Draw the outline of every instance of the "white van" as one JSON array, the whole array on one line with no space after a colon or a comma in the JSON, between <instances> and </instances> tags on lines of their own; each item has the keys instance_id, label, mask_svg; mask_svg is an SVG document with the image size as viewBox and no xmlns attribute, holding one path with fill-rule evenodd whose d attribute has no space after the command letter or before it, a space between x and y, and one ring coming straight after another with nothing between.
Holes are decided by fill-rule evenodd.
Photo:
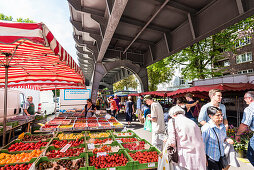
<instances>
[{"instance_id":1,"label":"white van","mask_svg":"<svg viewBox=\"0 0 254 170\"><path fill-rule=\"evenodd\" d=\"M54 113L55 113L55 107L56 107L53 97L54 95L52 91L50 90L48 91L41 91L40 94L41 111L41 113L43 113L47 115Z\"/></svg>"},{"instance_id":2,"label":"white van","mask_svg":"<svg viewBox=\"0 0 254 170\"><path fill-rule=\"evenodd\" d=\"M18 90L10 89L8 89L7 98L7 118L9 118L19 114L22 114L22 109L23 105L25 102L25 97L23 93ZM2 123L4 116L4 89L2 88L0 88L0 120Z\"/></svg>"}]
</instances>

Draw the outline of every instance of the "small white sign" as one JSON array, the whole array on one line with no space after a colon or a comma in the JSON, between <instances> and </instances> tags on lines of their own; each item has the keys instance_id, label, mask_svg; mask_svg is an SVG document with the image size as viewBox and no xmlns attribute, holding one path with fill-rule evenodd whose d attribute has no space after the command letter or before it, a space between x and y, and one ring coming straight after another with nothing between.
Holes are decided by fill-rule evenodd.
<instances>
[{"instance_id":1,"label":"small white sign","mask_svg":"<svg viewBox=\"0 0 254 170\"><path fill-rule=\"evenodd\" d=\"M116 170L116 168L109 168L106 170Z\"/></svg>"},{"instance_id":2,"label":"small white sign","mask_svg":"<svg viewBox=\"0 0 254 170\"><path fill-rule=\"evenodd\" d=\"M148 163L148 167L155 167L155 163Z\"/></svg>"},{"instance_id":3,"label":"small white sign","mask_svg":"<svg viewBox=\"0 0 254 170\"><path fill-rule=\"evenodd\" d=\"M124 143L119 139L117 139L115 140L119 143Z\"/></svg>"},{"instance_id":4,"label":"small white sign","mask_svg":"<svg viewBox=\"0 0 254 170\"><path fill-rule=\"evenodd\" d=\"M30 170L35 170L35 163L33 163L29 169Z\"/></svg>"},{"instance_id":5,"label":"small white sign","mask_svg":"<svg viewBox=\"0 0 254 170\"><path fill-rule=\"evenodd\" d=\"M110 119L111 117L111 115L107 114L105 116L106 119Z\"/></svg>"},{"instance_id":6,"label":"small white sign","mask_svg":"<svg viewBox=\"0 0 254 170\"><path fill-rule=\"evenodd\" d=\"M93 143L89 143L91 144L88 144L88 149L91 150L95 149L95 145Z\"/></svg>"},{"instance_id":7,"label":"small white sign","mask_svg":"<svg viewBox=\"0 0 254 170\"><path fill-rule=\"evenodd\" d=\"M59 151L61 152L65 152L71 145L72 144L67 144Z\"/></svg>"},{"instance_id":8,"label":"small white sign","mask_svg":"<svg viewBox=\"0 0 254 170\"><path fill-rule=\"evenodd\" d=\"M98 152L97 155L97 157L102 156L106 156L108 154L105 152Z\"/></svg>"}]
</instances>

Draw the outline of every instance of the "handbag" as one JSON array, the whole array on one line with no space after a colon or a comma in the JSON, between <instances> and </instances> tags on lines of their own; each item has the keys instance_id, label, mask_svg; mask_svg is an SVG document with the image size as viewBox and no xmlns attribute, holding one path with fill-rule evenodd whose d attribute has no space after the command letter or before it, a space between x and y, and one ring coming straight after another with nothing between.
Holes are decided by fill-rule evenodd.
<instances>
[{"instance_id":1,"label":"handbag","mask_svg":"<svg viewBox=\"0 0 254 170\"><path fill-rule=\"evenodd\" d=\"M178 157L177 144L176 133L175 124L175 120L173 117L172 120L175 136L175 142L176 150L174 147L170 146L167 147L168 157L169 162L173 161L174 163L178 163Z\"/></svg>"},{"instance_id":2,"label":"handbag","mask_svg":"<svg viewBox=\"0 0 254 170\"><path fill-rule=\"evenodd\" d=\"M220 165L223 169L227 167L229 164L225 155L225 153L222 157L220 146L219 139L216 132L215 132L214 128L212 128L217 138L219 147L220 153L219 163Z\"/></svg>"}]
</instances>

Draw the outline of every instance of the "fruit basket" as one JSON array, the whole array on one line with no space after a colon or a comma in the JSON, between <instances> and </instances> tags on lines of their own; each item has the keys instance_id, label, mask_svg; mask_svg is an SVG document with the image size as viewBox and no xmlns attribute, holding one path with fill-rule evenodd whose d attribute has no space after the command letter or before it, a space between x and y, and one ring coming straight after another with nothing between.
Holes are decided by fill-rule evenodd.
<instances>
[{"instance_id":1,"label":"fruit basket","mask_svg":"<svg viewBox=\"0 0 254 170\"><path fill-rule=\"evenodd\" d=\"M81 154L85 152L85 148L68 148L67 150L63 151L62 148L56 149L55 147L51 146L49 146L46 152L46 157L47 155L48 159L57 159L64 158L75 157L79 157Z\"/></svg>"},{"instance_id":2,"label":"fruit basket","mask_svg":"<svg viewBox=\"0 0 254 170\"><path fill-rule=\"evenodd\" d=\"M73 157L60 159L56 160L48 159L48 157L41 157L36 164L36 168L37 170L52 169L80 169L78 170L87 169L85 168L86 166L87 154L83 154L78 157Z\"/></svg>"},{"instance_id":3,"label":"fruit basket","mask_svg":"<svg viewBox=\"0 0 254 170\"><path fill-rule=\"evenodd\" d=\"M2 149L0 152L0 165L8 164L25 163L30 163L34 162L37 158L38 157L41 155L42 151L41 150L25 151L27 152L17 153L5 153L4 149L3 151Z\"/></svg>"},{"instance_id":4,"label":"fruit basket","mask_svg":"<svg viewBox=\"0 0 254 170\"><path fill-rule=\"evenodd\" d=\"M20 153L26 151L30 151L38 149L42 150L45 149L45 148L48 143L49 142L35 141L37 142L29 141L23 142L19 140L15 140L11 142L10 143L3 147L2 151L5 151L9 153Z\"/></svg>"},{"instance_id":5,"label":"fruit basket","mask_svg":"<svg viewBox=\"0 0 254 170\"><path fill-rule=\"evenodd\" d=\"M128 155L126 151L121 149L121 150L118 151L118 153L109 153L104 156L99 156L97 158L94 154L89 152L88 154L87 161L87 169L90 170L96 170L94 169L104 170L111 169L111 168L115 170L123 170L132 169L133 165L133 161L131 157ZM110 157L114 157L114 159L110 159ZM119 161L116 161L117 160Z\"/></svg>"},{"instance_id":6,"label":"fruit basket","mask_svg":"<svg viewBox=\"0 0 254 170\"><path fill-rule=\"evenodd\" d=\"M158 156L160 153L160 151L154 147L151 147L149 150L145 151L128 151L129 156L133 159L133 169L153 169L158 167Z\"/></svg>"}]
</instances>

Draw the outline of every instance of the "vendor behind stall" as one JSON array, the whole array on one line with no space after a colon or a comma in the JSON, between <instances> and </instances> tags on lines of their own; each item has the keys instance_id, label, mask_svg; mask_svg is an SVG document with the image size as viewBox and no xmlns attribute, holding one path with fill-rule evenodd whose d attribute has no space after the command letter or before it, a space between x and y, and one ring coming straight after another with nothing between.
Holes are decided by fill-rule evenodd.
<instances>
[{"instance_id":1,"label":"vendor behind stall","mask_svg":"<svg viewBox=\"0 0 254 170\"><path fill-rule=\"evenodd\" d=\"M81 113L81 114L85 113L85 116L86 118L91 117L95 114L94 112L96 111L96 107L93 103L92 105L92 100L91 99L87 99L87 103L84 108L84 109Z\"/></svg>"},{"instance_id":2,"label":"vendor behind stall","mask_svg":"<svg viewBox=\"0 0 254 170\"><path fill-rule=\"evenodd\" d=\"M23 108L24 112L27 116L34 115L35 113L35 108L33 102L33 97L32 96L28 96L27 98L27 102L25 103Z\"/></svg>"}]
</instances>

